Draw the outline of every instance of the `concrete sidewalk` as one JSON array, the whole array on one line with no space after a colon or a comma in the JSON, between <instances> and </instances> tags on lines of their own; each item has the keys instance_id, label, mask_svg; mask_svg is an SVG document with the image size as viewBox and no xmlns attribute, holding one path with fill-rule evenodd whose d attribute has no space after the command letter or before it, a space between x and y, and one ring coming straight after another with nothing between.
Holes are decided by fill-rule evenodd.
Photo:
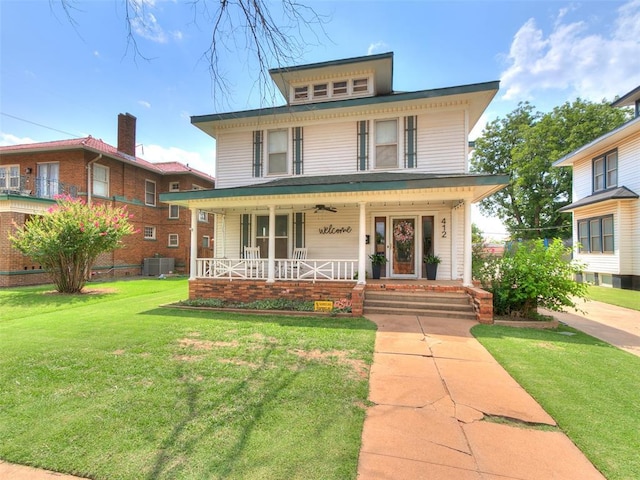
<instances>
[{"instance_id":1,"label":"concrete sidewalk","mask_svg":"<svg viewBox=\"0 0 640 480\"><path fill-rule=\"evenodd\" d=\"M368 315L378 325L374 361L371 371L370 400L376 404L368 409L363 431L358 470L358 480L424 479L437 480L473 480L543 479L584 480L604 478L568 438L557 429L543 430L539 426L555 426L555 421L518 385L468 331L476 323L466 320L444 319L408 316ZM487 421L488 416L498 419L504 423Z\"/></svg>"},{"instance_id":2,"label":"concrete sidewalk","mask_svg":"<svg viewBox=\"0 0 640 480\"><path fill-rule=\"evenodd\" d=\"M587 334L605 341L617 347L640 357L640 311L625 308L595 301L588 301L577 305L580 311L571 310L564 312L558 312L542 311L546 315L552 315L560 321Z\"/></svg>"}]
</instances>

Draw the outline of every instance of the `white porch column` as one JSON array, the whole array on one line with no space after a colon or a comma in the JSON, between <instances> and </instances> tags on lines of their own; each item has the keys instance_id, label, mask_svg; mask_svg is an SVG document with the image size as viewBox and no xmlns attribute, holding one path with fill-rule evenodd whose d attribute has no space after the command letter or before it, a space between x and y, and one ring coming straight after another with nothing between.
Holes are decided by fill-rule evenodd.
<instances>
[{"instance_id":1,"label":"white porch column","mask_svg":"<svg viewBox=\"0 0 640 480\"><path fill-rule=\"evenodd\" d=\"M458 255L459 249L458 250L459 237L458 233L460 217L459 206L455 206L455 207L451 209L451 224L450 228L451 242L451 279L453 280L457 279L459 259Z\"/></svg>"},{"instance_id":2,"label":"white porch column","mask_svg":"<svg viewBox=\"0 0 640 480\"><path fill-rule=\"evenodd\" d=\"M275 205L269 205L269 224L268 247L268 262L267 283L275 283L275 232L276 226Z\"/></svg>"},{"instance_id":3,"label":"white porch column","mask_svg":"<svg viewBox=\"0 0 640 480\"><path fill-rule=\"evenodd\" d=\"M359 206L359 221L358 264L358 284L366 284L366 207L366 203L360 201Z\"/></svg>"},{"instance_id":4,"label":"white porch column","mask_svg":"<svg viewBox=\"0 0 640 480\"><path fill-rule=\"evenodd\" d=\"M472 286L472 239L471 202L468 200L464 200L464 243L463 286Z\"/></svg>"},{"instance_id":5,"label":"white porch column","mask_svg":"<svg viewBox=\"0 0 640 480\"><path fill-rule=\"evenodd\" d=\"M190 237L190 255L189 280L196 280L197 260L197 252L198 240L197 236L198 224L198 209L190 207L191 218Z\"/></svg>"}]
</instances>

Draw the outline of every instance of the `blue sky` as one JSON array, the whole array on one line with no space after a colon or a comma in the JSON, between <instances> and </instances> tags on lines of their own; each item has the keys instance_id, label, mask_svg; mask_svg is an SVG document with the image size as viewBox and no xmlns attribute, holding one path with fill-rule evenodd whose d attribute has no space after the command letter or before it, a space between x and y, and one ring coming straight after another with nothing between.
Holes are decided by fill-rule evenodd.
<instances>
[{"instance_id":1,"label":"blue sky","mask_svg":"<svg viewBox=\"0 0 640 480\"><path fill-rule=\"evenodd\" d=\"M209 45L210 29L203 0L196 11L186 0L139 0L150 28L133 30L139 50L148 60L136 56L127 41L124 0L74 0L72 15L75 25L69 22L59 0L0 0L0 145L92 135L116 146L117 113L128 112L137 117L138 154L149 161L179 160L214 175L215 142L190 124L189 116L259 107L267 103L256 83L257 67L244 48L224 53L221 64L232 95L214 98L207 60L202 58ZM408 91L501 80L501 90L478 126L512 111L519 101L529 100L542 112L578 96L596 101L623 94L640 85L640 0L620 1L349 1L301 0L325 18L324 33L302 32L307 45L297 64L394 51L394 89ZM210 9L218 5L218 0L206 0Z\"/></svg>"}]
</instances>

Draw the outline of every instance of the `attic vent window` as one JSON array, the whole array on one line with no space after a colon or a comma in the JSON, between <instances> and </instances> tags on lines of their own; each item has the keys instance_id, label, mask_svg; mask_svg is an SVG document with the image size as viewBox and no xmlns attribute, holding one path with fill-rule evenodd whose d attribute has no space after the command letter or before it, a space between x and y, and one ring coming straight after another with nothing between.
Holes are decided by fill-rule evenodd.
<instances>
[{"instance_id":1,"label":"attic vent window","mask_svg":"<svg viewBox=\"0 0 640 480\"><path fill-rule=\"evenodd\" d=\"M294 99L297 100L304 100L308 99L308 86L304 86L300 87L295 87L294 92Z\"/></svg>"},{"instance_id":2,"label":"attic vent window","mask_svg":"<svg viewBox=\"0 0 640 480\"><path fill-rule=\"evenodd\" d=\"M340 81L336 82L333 82L333 95L343 95L347 94L347 81Z\"/></svg>"},{"instance_id":3,"label":"attic vent window","mask_svg":"<svg viewBox=\"0 0 640 480\"><path fill-rule=\"evenodd\" d=\"M328 93L327 89L327 85L326 83L324 84L320 84L314 85L313 90L313 94L314 98L327 97L327 93Z\"/></svg>"},{"instance_id":4,"label":"attic vent window","mask_svg":"<svg viewBox=\"0 0 640 480\"><path fill-rule=\"evenodd\" d=\"M360 79L354 79L353 82L353 92L356 93L367 92L368 90L368 79L366 78L362 78Z\"/></svg>"}]
</instances>

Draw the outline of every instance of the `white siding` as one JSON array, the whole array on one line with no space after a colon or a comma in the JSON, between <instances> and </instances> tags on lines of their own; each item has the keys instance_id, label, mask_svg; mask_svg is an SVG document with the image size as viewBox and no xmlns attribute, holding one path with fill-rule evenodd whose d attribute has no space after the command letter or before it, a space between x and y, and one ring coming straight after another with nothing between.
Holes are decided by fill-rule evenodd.
<instances>
[{"instance_id":1,"label":"white siding","mask_svg":"<svg viewBox=\"0 0 640 480\"><path fill-rule=\"evenodd\" d=\"M590 158L574 163L573 170L573 194L572 201L576 201L592 194L592 163Z\"/></svg>"},{"instance_id":2,"label":"white siding","mask_svg":"<svg viewBox=\"0 0 640 480\"><path fill-rule=\"evenodd\" d=\"M577 231L577 222L581 220L596 217L613 214L614 220L614 254L590 253L576 253L575 258L586 265L585 271L590 272L598 272L616 274L620 273L620 255L621 237L620 218L614 206L613 211L611 205L596 204L590 208L586 208L574 213L574 231Z\"/></svg>"},{"instance_id":3,"label":"white siding","mask_svg":"<svg viewBox=\"0 0 640 480\"><path fill-rule=\"evenodd\" d=\"M618 186L625 186L635 192L640 194L640 133L633 138L628 139L625 143L621 144L618 149Z\"/></svg>"},{"instance_id":4,"label":"white siding","mask_svg":"<svg viewBox=\"0 0 640 480\"><path fill-rule=\"evenodd\" d=\"M253 135L252 131L244 131L242 132L226 132L218 136L216 144L216 188L226 188L256 183L252 175L253 149Z\"/></svg>"},{"instance_id":5,"label":"white siding","mask_svg":"<svg viewBox=\"0 0 640 480\"><path fill-rule=\"evenodd\" d=\"M418 143L417 147L418 157L418 167L416 171L428 173L465 173L466 161L465 155L467 138L465 134L464 111L459 111L423 114L418 116Z\"/></svg>"},{"instance_id":6,"label":"white siding","mask_svg":"<svg viewBox=\"0 0 640 480\"><path fill-rule=\"evenodd\" d=\"M338 123L331 123L310 125L304 127L304 175L312 176L334 174L350 174L356 172L357 156L357 123L353 121L345 121Z\"/></svg>"},{"instance_id":7,"label":"white siding","mask_svg":"<svg viewBox=\"0 0 640 480\"><path fill-rule=\"evenodd\" d=\"M357 116L331 121L326 120L313 122L280 124L262 128L265 132L271 128L289 128L300 126L304 127L303 138L304 176L357 173L357 121L369 120L369 171L382 171L375 168L375 121L382 119L398 119L398 167L390 170L403 170L404 158L404 117L408 114L417 115L417 167L406 171L426 173L466 173L466 155L465 115L463 110L439 110L426 113L418 111L396 112L366 117ZM253 130L245 126L242 130L220 132L217 137L217 155L216 164L217 188L226 188L261 183L277 178L273 176L253 178ZM289 151L289 170L292 171L293 155L291 145ZM267 137L265 133L264 140L266 146Z\"/></svg>"}]
</instances>

